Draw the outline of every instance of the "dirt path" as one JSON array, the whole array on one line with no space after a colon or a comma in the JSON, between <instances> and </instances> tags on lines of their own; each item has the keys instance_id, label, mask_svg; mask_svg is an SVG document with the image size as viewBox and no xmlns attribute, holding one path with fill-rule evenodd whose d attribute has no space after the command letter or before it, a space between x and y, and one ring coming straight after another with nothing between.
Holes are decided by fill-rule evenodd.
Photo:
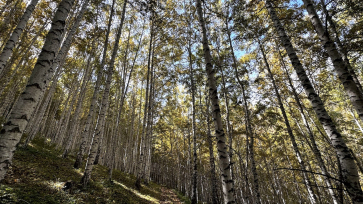
<instances>
[{"instance_id":1,"label":"dirt path","mask_svg":"<svg viewBox=\"0 0 363 204\"><path fill-rule=\"evenodd\" d=\"M165 188L166 187L161 187L161 190L163 195L161 201L160 199L160 204L182 204L182 203L179 199L178 197L173 190Z\"/></svg>"}]
</instances>

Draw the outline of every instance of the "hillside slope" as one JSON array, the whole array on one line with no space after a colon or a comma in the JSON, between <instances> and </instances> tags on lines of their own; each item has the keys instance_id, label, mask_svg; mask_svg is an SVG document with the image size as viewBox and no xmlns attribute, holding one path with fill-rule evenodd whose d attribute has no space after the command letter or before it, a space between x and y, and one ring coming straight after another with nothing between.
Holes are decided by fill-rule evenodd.
<instances>
[{"instance_id":1,"label":"hillside slope","mask_svg":"<svg viewBox=\"0 0 363 204\"><path fill-rule=\"evenodd\" d=\"M83 168L77 170L73 168L74 158L71 156L66 159L61 158L61 152L55 149L55 146L48 143L42 139L35 139L31 145L26 149L19 147L14 156L13 164L6 177L1 183L0 190L0 203L8 204L15 203L48 204L65 203L70 204L75 203L79 204L84 203L123 203L127 204L166 203L182 203L174 191L151 182L148 186L144 186L140 192L134 189L135 178L131 175L128 175L119 171L115 170L113 176L114 181L112 184L108 179L107 168L100 165L96 165L92 175L92 180L87 189L80 189L78 184L82 176ZM67 190L62 189L67 181L72 183L73 187Z\"/></svg>"}]
</instances>

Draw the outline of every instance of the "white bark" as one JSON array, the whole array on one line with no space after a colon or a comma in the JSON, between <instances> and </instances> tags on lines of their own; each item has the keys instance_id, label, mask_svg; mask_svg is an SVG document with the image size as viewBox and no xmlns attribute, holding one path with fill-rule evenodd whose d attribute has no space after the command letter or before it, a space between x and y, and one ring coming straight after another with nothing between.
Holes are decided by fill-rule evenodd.
<instances>
[{"instance_id":1,"label":"white bark","mask_svg":"<svg viewBox=\"0 0 363 204\"><path fill-rule=\"evenodd\" d=\"M334 71L337 73L338 77L342 84L352 104L356 110L361 120L363 121L363 95L354 81L353 77L349 71L347 64L345 63L337 49L335 43L331 39L328 30L323 26L321 21L315 9L313 2L310 0L303 0L310 19L315 28L316 31L334 66Z\"/></svg>"},{"instance_id":2,"label":"white bark","mask_svg":"<svg viewBox=\"0 0 363 204\"><path fill-rule=\"evenodd\" d=\"M84 174L81 182L83 187L86 187L90 179L96 157L99 144L102 139L105 124L106 114L108 110L109 104L109 95L111 84L114 66L115 61L117 53L119 47L119 43L125 17L127 0L124 1L124 2L121 20L117 33L110 63L108 69L106 85L103 96L102 101L98 124L97 124L95 132L94 138L87 161Z\"/></svg>"},{"instance_id":3,"label":"white bark","mask_svg":"<svg viewBox=\"0 0 363 204\"><path fill-rule=\"evenodd\" d=\"M213 68L212 59L208 42L207 36L207 32L203 15L201 0L197 0L196 3L197 11L199 18L201 29L203 48L203 52L205 60L206 66L206 73L208 78L209 96L210 94L211 104L213 108L213 116L215 123L215 132L217 139L217 146L219 158L219 164L222 177L222 183L224 202L226 204L230 204L235 203L233 182L231 172L231 165L229 157L227 150L226 139L223 128L223 125L221 117L217 89L215 76L215 72Z\"/></svg>"},{"instance_id":4,"label":"white bark","mask_svg":"<svg viewBox=\"0 0 363 204\"><path fill-rule=\"evenodd\" d=\"M113 2L111 8L110 17L108 22L108 26L106 36L104 48L102 58L101 64L98 71L95 87L93 95L91 101L89 111L87 117L85 126L81 134L81 142L78 153L77 154L76 160L74 164L74 168L79 169L81 165L87 142L89 138L88 138L90 134L89 131L92 124L93 118L94 113L96 108L96 103L98 99L98 95L100 90L100 88L102 81L103 70L106 63L106 57L110 31L112 20L114 13L114 8L115 0L113 0Z\"/></svg>"},{"instance_id":5,"label":"white bark","mask_svg":"<svg viewBox=\"0 0 363 204\"><path fill-rule=\"evenodd\" d=\"M10 38L7 42L1 54L0 55L0 74L2 73L7 62L13 52L13 49L18 41L27 23L39 0L32 0L31 2L26 9L17 26L13 32Z\"/></svg>"},{"instance_id":6,"label":"white bark","mask_svg":"<svg viewBox=\"0 0 363 204\"><path fill-rule=\"evenodd\" d=\"M52 22L52 26L47 36L43 47L33 71L29 79L25 90L21 95L15 105L8 121L4 126L0 133L0 180L3 179L11 162L18 143L27 124L37 105L43 96L53 71L51 67L57 51L60 47L61 37L64 31L65 21L74 2L74 0L63 0L59 5Z\"/></svg>"},{"instance_id":7,"label":"white bark","mask_svg":"<svg viewBox=\"0 0 363 204\"><path fill-rule=\"evenodd\" d=\"M337 153L342 170L343 182L351 198L355 204L363 203L363 193L359 181L359 177L356 165L353 158L348 149L345 142L326 110L322 101L315 91L294 49L290 41L290 39L287 35L283 26L278 18L274 8L269 0L266 0L266 6L269 12L271 18L273 22L278 35L280 38L283 45L284 46L293 66L309 100L310 100L313 109L317 115L319 120L323 126L326 133L330 138L331 141L334 148Z\"/></svg>"}]
</instances>

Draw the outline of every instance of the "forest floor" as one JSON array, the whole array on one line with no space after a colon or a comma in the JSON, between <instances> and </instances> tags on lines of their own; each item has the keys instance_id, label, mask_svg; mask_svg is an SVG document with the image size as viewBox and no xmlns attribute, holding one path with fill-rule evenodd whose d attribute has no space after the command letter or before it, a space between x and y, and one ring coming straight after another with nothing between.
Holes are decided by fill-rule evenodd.
<instances>
[{"instance_id":1,"label":"forest floor","mask_svg":"<svg viewBox=\"0 0 363 204\"><path fill-rule=\"evenodd\" d=\"M78 184L81 180L83 167L78 170L73 168L75 157L69 156L66 160L61 157L62 152L47 142L43 139L35 139L27 149L19 147L14 156L13 163L6 177L0 184L0 204L10 204L14 203L23 204L54 204L58 203L71 204L73 203L78 204L88 203L95 204L105 204L109 203L124 204L171 203L190 203L187 199L174 190L168 189L165 187L152 182L147 186L143 186L140 191L135 190L135 177L116 170L113 172L113 184L108 179L107 167L99 165L95 165L92 175L91 181L86 189L81 189ZM65 190L62 189L67 181L74 184L72 188Z\"/></svg>"}]
</instances>

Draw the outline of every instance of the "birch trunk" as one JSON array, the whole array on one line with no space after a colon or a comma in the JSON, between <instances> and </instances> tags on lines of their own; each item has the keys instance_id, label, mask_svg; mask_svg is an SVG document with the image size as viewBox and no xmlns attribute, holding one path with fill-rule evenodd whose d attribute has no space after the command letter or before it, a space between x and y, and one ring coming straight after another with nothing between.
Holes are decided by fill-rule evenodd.
<instances>
[{"instance_id":1,"label":"birch trunk","mask_svg":"<svg viewBox=\"0 0 363 204\"><path fill-rule=\"evenodd\" d=\"M337 30L336 25L329 13L326 7L325 0L320 0L320 1L322 5L323 12L325 13L326 19L329 23L332 30L335 35L335 41L337 44L338 51L339 51L346 66L347 66L348 70L353 78L354 81L360 92L363 93L363 89L360 82L359 83L358 77L355 72L350 63L348 57L348 52L347 50L341 41L339 37L339 34Z\"/></svg>"},{"instance_id":2,"label":"birch trunk","mask_svg":"<svg viewBox=\"0 0 363 204\"><path fill-rule=\"evenodd\" d=\"M359 181L359 177L356 165L352 156L349 151L344 140L341 135L338 131L330 116L328 114L321 99L316 93L291 43L289 38L286 33L285 30L277 16L274 8L269 0L266 0L266 6L269 12L271 19L280 38L282 43L286 50L293 66L302 85L306 93L319 120L323 126L326 133L330 138L331 141L334 148L337 153L342 170L343 177L343 181L348 193L352 200L354 204L363 203L363 193Z\"/></svg>"},{"instance_id":3,"label":"birch trunk","mask_svg":"<svg viewBox=\"0 0 363 204\"><path fill-rule=\"evenodd\" d=\"M241 87L244 103L243 105L245 109L246 119L246 125L247 149L247 156L248 158L248 154L251 161L253 177L254 181L253 182L253 187L254 191L253 191L255 198L256 203L260 203L260 193L259 189L258 176L255 163L253 146L254 142L254 138L250 119L250 111L249 111L247 98L245 85L241 79L240 80L237 68L237 61L235 55L231 37L231 33L228 27L228 23L226 20L226 28L228 37L228 41L231 51L231 53L233 61L233 66L237 80L237 81ZM246 171L246 184L248 185L247 173ZM247 200L248 199L248 195L245 195ZM251 141L248 140L248 138L251 138ZM249 160L247 158L246 162ZM247 167L246 170L247 172ZM247 189L246 192L247 194Z\"/></svg>"},{"instance_id":4,"label":"birch trunk","mask_svg":"<svg viewBox=\"0 0 363 204\"><path fill-rule=\"evenodd\" d=\"M24 130L37 105L43 96L53 71L51 67L57 51L59 49L61 40L60 38L64 31L65 21L72 6L75 0L63 0L59 5L52 22L52 25L50 30L46 37L45 42L33 71L29 79L25 90L21 95L15 105L8 121L4 126L0 133L0 180L3 179L11 163L14 152Z\"/></svg>"},{"instance_id":5,"label":"birch trunk","mask_svg":"<svg viewBox=\"0 0 363 204\"><path fill-rule=\"evenodd\" d=\"M102 78L104 67L106 63L106 57L109 38L110 28L111 30L111 25L114 13L114 10L115 0L113 0L109 19L108 24L105 42L103 52L101 64L98 71L95 86L88 113L85 126L81 134L81 141L74 165L74 169L79 169L82 163L83 157L86 147L87 142L89 138L90 134L89 130L91 128L95 110L96 108L96 103L98 99L98 95L100 90L100 87L102 82Z\"/></svg>"},{"instance_id":6,"label":"birch trunk","mask_svg":"<svg viewBox=\"0 0 363 204\"><path fill-rule=\"evenodd\" d=\"M333 64L335 72L336 72L352 104L355 108L361 120L363 121L363 95L359 88L355 82L349 70L347 65L342 58L337 49L335 43L331 39L328 30L323 26L321 21L315 9L314 3L310 0L303 0L310 19L315 28L316 31Z\"/></svg>"},{"instance_id":7,"label":"birch trunk","mask_svg":"<svg viewBox=\"0 0 363 204\"><path fill-rule=\"evenodd\" d=\"M69 139L66 144L62 157L65 158L67 157L71 148L71 146L75 137L76 136L78 131L77 130L80 124L80 118L79 118L83 105L83 100L84 100L87 88L88 81L89 81L92 75L91 65L90 65L92 57L93 57L95 53L93 52L89 58L87 64L86 72L82 83L82 87L81 87L79 99L78 99L75 111L73 115L73 119L71 121L71 127L69 133ZM97 50L92 45L92 49Z\"/></svg>"},{"instance_id":8,"label":"birch trunk","mask_svg":"<svg viewBox=\"0 0 363 204\"><path fill-rule=\"evenodd\" d=\"M117 53L119 47L119 43L124 22L126 11L127 0L124 0L123 8L121 16L121 21L117 31L117 34L115 39L115 43L112 54L109 67L108 68L107 78L106 85L103 96L101 108L99 116L99 120L95 130L94 138L87 161L84 174L81 181L82 187L85 188L90 180L92 171L97 153L99 143L102 138L104 130L106 115L109 105L109 95L111 84L114 66L115 61Z\"/></svg>"},{"instance_id":9,"label":"birch trunk","mask_svg":"<svg viewBox=\"0 0 363 204\"><path fill-rule=\"evenodd\" d=\"M216 176L215 167L215 161L214 154L212 137L210 129L210 113L209 109L210 105L210 99L206 99L207 101L206 106L207 104L207 113L206 111L207 119L207 139L209 151L210 167L211 181L212 195L211 193L212 199L212 204L217 204L218 202L217 180Z\"/></svg>"},{"instance_id":10,"label":"birch trunk","mask_svg":"<svg viewBox=\"0 0 363 204\"><path fill-rule=\"evenodd\" d=\"M191 86L192 106L192 124L193 144L193 164L192 185L192 201L191 199L192 204L196 204L197 202L197 156L196 135L196 128L195 107L195 93L194 74L192 64L191 40L191 35L190 22L188 27L189 29L188 49L189 65L189 71Z\"/></svg>"},{"instance_id":11,"label":"birch trunk","mask_svg":"<svg viewBox=\"0 0 363 204\"><path fill-rule=\"evenodd\" d=\"M0 55L0 74L2 73L7 62L13 52L13 49L18 41L27 23L39 0L32 0L31 2L26 9L17 26L8 40L1 54Z\"/></svg>"},{"instance_id":12,"label":"birch trunk","mask_svg":"<svg viewBox=\"0 0 363 204\"><path fill-rule=\"evenodd\" d=\"M22 56L17 65L15 69L11 71L12 72L11 75L8 67L12 67L11 66L13 60L9 60L11 61L3 68L5 69L1 71L0 78L2 82L0 86L0 96L1 96L3 92L17 73L21 65L25 60L29 52L33 46L33 45L36 41L43 30L48 24L49 23L45 23L41 28L39 32L34 36L32 40L24 51L21 51Z\"/></svg>"},{"instance_id":13,"label":"birch trunk","mask_svg":"<svg viewBox=\"0 0 363 204\"><path fill-rule=\"evenodd\" d=\"M57 147L61 147L63 146L63 142L65 138L65 135L68 129L69 123L69 122L74 105L76 101L77 97L78 88L79 84L77 80L75 80L75 82L73 86L71 87L72 93L68 93L72 95L70 103L67 110L65 109L62 111L66 112L63 122L60 124L60 128L58 134L55 136L57 137L56 140Z\"/></svg>"},{"instance_id":14,"label":"birch trunk","mask_svg":"<svg viewBox=\"0 0 363 204\"><path fill-rule=\"evenodd\" d=\"M274 90L275 93L278 100L279 107L283 116L290 139L292 143L293 149L295 153L297 159L300 165L300 167L302 171L304 182L307 188L309 195L310 202L313 204L317 203L316 197L312 188L312 184L308 174L307 174L306 170L306 166L299 149L298 148L295 137L291 128L290 123L287 116L282 100L273 76L263 48L262 49L262 45L258 38L259 46L260 50L263 56L263 60L265 64L266 68L268 72L268 76L270 77Z\"/></svg>"},{"instance_id":15,"label":"birch trunk","mask_svg":"<svg viewBox=\"0 0 363 204\"><path fill-rule=\"evenodd\" d=\"M153 41L153 20L151 23L150 38L149 47L148 62L148 66L146 88L145 99L144 112L142 129L140 145L139 159L137 165L137 178L135 184L136 188L140 190L141 188L141 180L144 179L145 174L144 170L143 165L145 161L145 155L144 148L146 140L145 129L146 129L147 109L149 101L148 99L149 97L149 89L151 70L152 65L151 62L151 57Z\"/></svg>"},{"instance_id":16,"label":"birch trunk","mask_svg":"<svg viewBox=\"0 0 363 204\"><path fill-rule=\"evenodd\" d=\"M206 25L204 20L202 7L201 0L197 0L196 3L197 11L201 28L202 40L203 46L203 50L206 66L206 73L208 78L209 96L210 94L211 104L213 108L213 116L215 123L215 132L218 140L217 145L219 157L219 163L220 169L222 176L222 182L224 201L225 204L230 204L235 203L233 182L231 172L231 165L227 151L226 138L224 133L222 121L220 112L219 101L217 92L217 88L215 76L215 72L213 68L212 59L208 42L207 35Z\"/></svg>"},{"instance_id":17,"label":"birch trunk","mask_svg":"<svg viewBox=\"0 0 363 204\"><path fill-rule=\"evenodd\" d=\"M297 92L293 84L287 69L286 68L285 64L281 55L279 52L280 56L280 60L282 63L282 67L284 70L286 74L286 76L288 80L289 86L290 86L297 105L301 113L302 117L303 120L307 130L308 130L308 135L311 142L311 148L318 162L318 164L323 174L325 175L323 179L327 185L328 189L329 192L332 197L333 201L334 204L338 204L338 199L334 192L332 183L331 182L329 178L331 177L326 167L322 158L322 156L318 147L315 140L315 137L308 122L301 103Z\"/></svg>"}]
</instances>

